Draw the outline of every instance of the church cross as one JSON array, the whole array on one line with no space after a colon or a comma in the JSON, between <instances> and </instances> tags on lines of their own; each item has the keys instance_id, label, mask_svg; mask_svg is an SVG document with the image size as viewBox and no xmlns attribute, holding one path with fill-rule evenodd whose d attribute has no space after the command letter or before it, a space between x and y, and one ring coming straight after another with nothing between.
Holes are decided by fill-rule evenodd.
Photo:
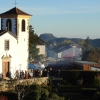
<instances>
[{"instance_id":1,"label":"church cross","mask_svg":"<svg viewBox=\"0 0 100 100\"><path fill-rule=\"evenodd\" d=\"M16 1L16 0L15 1L14 5L15 3L15 8L17 3L18 4Z\"/></svg>"}]
</instances>

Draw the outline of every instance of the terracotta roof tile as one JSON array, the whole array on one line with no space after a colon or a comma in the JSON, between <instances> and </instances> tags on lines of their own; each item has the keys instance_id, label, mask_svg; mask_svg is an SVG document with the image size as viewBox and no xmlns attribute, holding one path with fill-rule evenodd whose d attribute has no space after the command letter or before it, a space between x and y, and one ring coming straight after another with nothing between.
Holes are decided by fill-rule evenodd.
<instances>
[{"instance_id":1,"label":"terracotta roof tile","mask_svg":"<svg viewBox=\"0 0 100 100\"><path fill-rule=\"evenodd\" d=\"M30 14L26 13L23 11L16 7L13 8L5 12L0 14L1 15L27 15L32 16Z\"/></svg>"}]
</instances>

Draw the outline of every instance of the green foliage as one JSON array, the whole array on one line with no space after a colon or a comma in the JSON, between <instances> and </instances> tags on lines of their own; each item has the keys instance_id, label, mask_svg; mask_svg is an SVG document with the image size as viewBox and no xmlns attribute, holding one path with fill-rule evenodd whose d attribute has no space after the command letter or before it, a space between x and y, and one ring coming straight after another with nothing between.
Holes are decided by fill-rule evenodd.
<instances>
[{"instance_id":1,"label":"green foliage","mask_svg":"<svg viewBox=\"0 0 100 100\"><path fill-rule=\"evenodd\" d=\"M29 29L29 52L30 58L29 56L30 61L34 59L40 60L41 59L45 57L42 55L38 55L39 51L39 50L40 49L36 48L39 41L40 41L40 37L38 37L35 33L34 35L34 30L32 26L30 24Z\"/></svg>"},{"instance_id":2,"label":"green foliage","mask_svg":"<svg viewBox=\"0 0 100 100\"><path fill-rule=\"evenodd\" d=\"M93 49L93 47L89 38L89 36L85 39L84 43L85 42L83 46L84 46L85 50L85 51L89 51L89 50Z\"/></svg>"},{"instance_id":3,"label":"green foliage","mask_svg":"<svg viewBox=\"0 0 100 100\"><path fill-rule=\"evenodd\" d=\"M41 38L37 36L34 32L34 30L32 26L30 24L29 29L29 47L33 46L32 45L36 46L38 42L40 39Z\"/></svg>"},{"instance_id":4,"label":"green foliage","mask_svg":"<svg viewBox=\"0 0 100 100\"><path fill-rule=\"evenodd\" d=\"M64 97L59 97L57 94L53 93L55 94L51 94L50 100L65 100Z\"/></svg>"},{"instance_id":5,"label":"green foliage","mask_svg":"<svg viewBox=\"0 0 100 100\"><path fill-rule=\"evenodd\" d=\"M24 98L24 100L39 100L41 96L41 86L36 84L30 86L30 90ZM29 86L28 85L28 87L29 87Z\"/></svg>"},{"instance_id":6,"label":"green foliage","mask_svg":"<svg viewBox=\"0 0 100 100\"><path fill-rule=\"evenodd\" d=\"M79 75L79 73L81 72L72 70L70 71L63 71L63 77L66 81L67 80L68 83L71 84L69 83L74 84L75 82L75 81ZM65 74L65 72L66 72L66 73Z\"/></svg>"},{"instance_id":7,"label":"green foliage","mask_svg":"<svg viewBox=\"0 0 100 100\"><path fill-rule=\"evenodd\" d=\"M89 37L88 37L84 40L83 44L82 48L83 46L82 51L82 57L83 57L85 52L88 51L95 49L94 48L92 45L91 41L90 41Z\"/></svg>"},{"instance_id":8,"label":"green foliage","mask_svg":"<svg viewBox=\"0 0 100 100\"><path fill-rule=\"evenodd\" d=\"M53 85L52 80L50 77L48 80L48 86L52 86Z\"/></svg>"},{"instance_id":9,"label":"green foliage","mask_svg":"<svg viewBox=\"0 0 100 100\"><path fill-rule=\"evenodd\" d=\"M83 39L76 39L76 43L82 46L86 43L85 42Z\"/></svg>"},{"instance_id":10,"label":"green foliage","mask_svg":"<svg viewBox=\"0 0 100 100\"><path fill-rule=\"evenodd\" d=\"M94 62L100 63L100 49L92 49L94 50L86 51L85 52L83 55L82 60Z\"/></svg>"},{"instance_id":11,"label":"green foliage","mask_svg":"<svg viewBox=\"0 0 100 100\"><path fill-rule=\"evenodd\" d=\"M98 88L100 88L100 77L95 77L94 80L94 86Z\"/></svg>"},{"instance_id":12,"label":"green foliage","mask_svg":"<svg viewBox=\"0 0 100 100\"><path fill-rule=\"evenodd\" d=\"M71 44L72 42L73 41L67 39L63 41L62 40L62 44Z\"/></svg>"},{"instance_id":13,"label":"green foliage","mask_svg":"<svg viewBox=\"0 0 100 100\"><path fill-rule=\"evenodd\" d=\"M41 88L41 98L47 98L49 95L49 91L47 89L43 88Z\"/></svg>"},{"instance_id":14,"label":"green foliage","mask_svg":"<svg viewBox=\"0 0 100 100\"><path fill-rule=\"evenodd\" d=\"M43 88L49 91L50 93L51 91L52 86L40 86Z\"/></svg>"},{"instance_id":15,"label":"green foliage","mask_svg":"<svg viewBox=\"0 0 100 100\"><path fill-rule=\"evenodd\" d=\"M69 71L65 70L67 71L63 71L63 79L65 80L70 84L71 83L72 84L76 84L77 82L77 80L82 79L83 79L83 84L85 85L90 84L88 85L93 85L94 80L93 80L95 76L97 76L100 72L98 71L89 71L75 70L67 70Z\"/></svg>"},{"instance_id":16,"label":"green foliage","mask_svg":"<svg viewBox=\"0 0 100 100\"><path fill-rule=\"evenodd\" d=\"M19 100L17 98L17 94L15 92L11 92L8 91L4 92L0 92L0 100Z\"/></svg>"},{"instance_id":17,"label":"green foliage","mask_svg":"<svg viewBox=\"0 0 100 100\"><path fill-rule=\"evenodd\" d=\"M97 89L95 88L81 88L81 91L84 96L92 96L96 93Z\"/></svg>"},{"instance_id":18,"label":"green foliage","mask_svg":"<svg viewBox=\"0 0 100 100\"><path fill-rule=\"evenodd\" d=\"M93 96L93 100L100 100L100 92L96 92Z\"/></svg>"}]
</instances>

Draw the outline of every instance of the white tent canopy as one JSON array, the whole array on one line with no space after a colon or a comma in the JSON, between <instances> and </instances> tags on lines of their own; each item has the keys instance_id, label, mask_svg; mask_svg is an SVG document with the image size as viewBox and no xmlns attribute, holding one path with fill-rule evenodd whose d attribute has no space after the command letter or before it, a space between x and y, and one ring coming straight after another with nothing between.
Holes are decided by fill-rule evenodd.
<instances>
[{"instance_id":1,"label":"white tent canopy","mask_svg":"<svg viewBox=\"0 0 100 100\"><path fill-rule=\"evenodd\" d=\"M35 63L36 69L44 69L45 67L45 65L39 61L36 65Z\"/></svg>"}]
</instances>

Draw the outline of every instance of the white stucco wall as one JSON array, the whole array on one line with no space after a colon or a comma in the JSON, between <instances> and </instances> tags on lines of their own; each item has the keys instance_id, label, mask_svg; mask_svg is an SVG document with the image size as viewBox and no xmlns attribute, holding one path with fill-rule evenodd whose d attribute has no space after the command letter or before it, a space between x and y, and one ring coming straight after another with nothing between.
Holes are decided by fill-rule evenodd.
<instances>
[{"instance_id":1,"label":"white stucco wall","mask_svg":"<svg viewBox=\"0 0 100 100\"><path fill-rule=\"evenodd\" d=\"M39 50L39 54L42 54L46 56L46 50L45 45L37 45L36 49L37 47Z\"/></svg>"},{"instance_id":2,"label":"white stucco wall","mask_svg":"<svg viewBox=\"0 0 100 100\"><path fill-rule=\"evenodd\" d=\"M2 72L2 59L1 58L4 54L5 57L7 53L8 56L10 54L12 58L11 59L10 68L15 67L14 61L17 61L19 59L16 59L17 51L17 42L16 38L15 38L12 36L7 32L8 33L3 34L5 35L0 36L0 42L1 40L0 44L0 64L1 68L0 66L0 72ZM4 44L5 44L5 40L9 40L10 45L9 46L9 51L5 51Z\"/></svg>"},{"instance_id":3,"label":"white stucco wall","mask_svg":"<svg viewBox=\"0 0 100 100\"><path fill-rule=\"evenodd\" d=\"M3 55L7 55L5 54L9 55L9 54L11 55L10 70L12 73L13 74L14 74L16 70L25 70L23 71L27 70L28 66L28 55L29 57L28 47L29 31L29 27L28 29L29 23L29 18L24 18L25 22L26 26L25 24L25 32L22 32L21 29L21 23L23 19L23 18L17 18L17 25L20 25L17 27L19 27L17 31L18 31L18 38L16 38L10 35L8 32L1 36L0 37L0 47L1 45L0 50L0 59ZM9 40L10 42L10 49L7 51L4 50L4 40ZM16 34L15 33L15 18L8 18L12 20L12 33ZM2 27L4 31L6 28L6 22L7 18L3 18L2 22L3 20L2 26L4 27ZM2 58L0 61L0 67L1 65L0 70L0 74L2 71Z\"/></svg>"},{"instance_id":4,"label":"white stucco wall","mask_svg":"<svg viewBox=\"0 0 100 100\"><path fill-rule=\"evenodd\" d=\"M17 25L19 25L18 40L18 49L19 47L18 53L20 58L20 62L19 60L18 62L20 66L21 71L22 69L26 70L28 67L28 57L29 55L28 50L28 46L29 32L29 28L28 30L29 24L29 18L24 18L25 21L25 32L22 32L21 27L21 23L23 19L23 18L18 18L17 24L18 23ZM18 57L18 59L19 59L19 58Z\"/></svg>"}]
</instances>

